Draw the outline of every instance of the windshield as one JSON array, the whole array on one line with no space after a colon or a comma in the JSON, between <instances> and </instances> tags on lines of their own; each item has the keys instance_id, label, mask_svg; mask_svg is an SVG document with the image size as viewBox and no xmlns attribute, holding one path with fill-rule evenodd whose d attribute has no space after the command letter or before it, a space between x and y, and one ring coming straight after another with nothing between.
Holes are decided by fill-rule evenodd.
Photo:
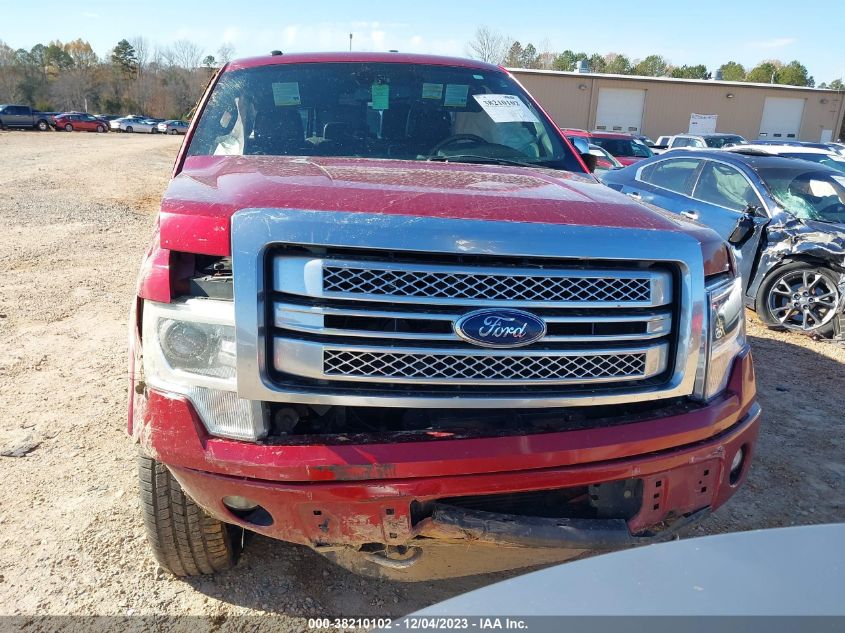
<instances>
[{"instance_id":1,"label":"windshield","mask_svg":"<svg viewBox=\"0 0 845 633\"><path fill-rule=\"evenodd\" d=\"M777 202L790 214L800 219L806 219L832 223L845 223L845 177L829 169L803 168L784 168L759 168L758 172Z\"/></svg>"},{"instance_id":2,"label":"windshield","mask_svg":"<svg viewBox=\"0 0 845 633\"><path fill-rule=\"evenodd\" d=\"M649 158L655 154L643 143L637 140L631 139L614 139L595 137L591 137L590 142L601 147L609 152L612 156Z\"/></svg>"},{"instance_id":3,"label":"windshield","mask_svg":"<svg viewBox=\"0 0 845 633\"><path fill-rule=\"evenodd\" d=\"M796 153L785 153L780 155L782 156L804 160L824 165L832 168L840 172L845 173L845 159L839 158L835 156L826 154Z\"/></svg>"},{"instance_id":4,"label":"windshield","mask_svg":"<svg viewBox=\"0 0 845 633\"><path fill-rule=\"evenodd\" d=\"M331 156L419 160L464 160L468 162L497 162L556 167L583 172L581 165L545 117L531 103L524 91L503 72L456 67L392 63L306 63L273 65L227 72L220 78L201 117L187 153L193 155Z\"/></svg>"},{"instance_id":5,"label":"windshield","mask_svg":"<svg viewBox=\"0 0 845 633\"><path fill-rule=\"evenodd\" d=\"M715 148L721 148L733 144L747 144L747 141L741 136L737 135L733 136L705 137L705 141L708 147Z\"/></svg>"}]
</instances>

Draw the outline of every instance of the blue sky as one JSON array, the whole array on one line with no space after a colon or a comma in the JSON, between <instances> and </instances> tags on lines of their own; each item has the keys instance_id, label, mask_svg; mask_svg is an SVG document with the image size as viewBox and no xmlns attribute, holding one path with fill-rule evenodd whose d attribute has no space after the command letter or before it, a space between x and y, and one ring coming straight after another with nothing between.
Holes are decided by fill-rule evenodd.
<instances>
[{"instance_id":1,"label":"blue sky","mask_svg":"<svg viewBox=\"0 0 845 633\"><path fill-rule=\"evenodd\" d=\"M0 39L16 49L51 40L87 39L99 54L105 55L119 39L142 35L152 43L165 46L179 39L190 39L212 55L224 41L234 46L238 57L264 54L275 47L287 51L346 50L349 32L354 32L353 47L359 50L388 50L463 55L476 27L483 24L526 43L549 42L551 50L570 49L589 52L622 52L635 59L657 52L676 65L704 63L711 69L731 59L750 67L763 59L801 60L819 83L845 76L845 39L838 33L845 4L840 0L715 0L692 2L688 0L601 0L597 2L557 0L431 0L416 2L369 0L255 1L181 0L138 0L132 3L98 0L59 1L39 0L34 6L19 0L0 0Z\"/></svg>"}]
</instances>

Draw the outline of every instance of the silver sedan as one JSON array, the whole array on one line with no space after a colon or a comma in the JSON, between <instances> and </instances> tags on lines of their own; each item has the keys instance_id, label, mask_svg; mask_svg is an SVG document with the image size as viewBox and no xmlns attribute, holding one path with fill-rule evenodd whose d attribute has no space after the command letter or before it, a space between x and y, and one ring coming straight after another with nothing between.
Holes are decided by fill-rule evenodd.
<instances>
[{"instance_id":1,"label":"silver sedan","mask_svg":"<svg viewBox=\"0 0 845 633\"><path fill-rule=\"evenodd\" d=\"M134 132L143 133L157 133L158 131L157 126L159 122L151 119L133 119L121 121L120 128L122 131L130 133Z\"/></svg>"}]
</instances>

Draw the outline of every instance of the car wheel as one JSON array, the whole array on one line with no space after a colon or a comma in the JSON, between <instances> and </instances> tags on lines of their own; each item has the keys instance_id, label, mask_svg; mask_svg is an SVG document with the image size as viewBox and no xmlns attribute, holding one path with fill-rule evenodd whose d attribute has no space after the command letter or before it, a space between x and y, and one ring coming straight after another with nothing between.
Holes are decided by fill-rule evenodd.
<instances>
[{"instance_id":1,"label":"car wheel","mask_svg":"<svg viewBox=\"0 0 845 633\"><path fill-rule=\"evenodd\" d=\"M64 130L67 132L72 132L73 130L74 129L72 124L68 123L64 125Z\"/></svg>"},{"instance_id":2,"label":"car wheel","mask_svg":"<svg viewBox=\"0 0 845 633\"><path fill-rule=\"evenodd\" d=\"M96 131L99 133L104 133L106 130L104 126L102 125L97 125Z\"/></svg>"},{"instance_id":3,"label":"car wheel","mask_svg":"<svg viewBox=\"0 0 845 633\"><path fill-rule=\"evenodd\" d=\"M763 321L770 327L816 334L827 337L832 336L834 329L834 318L839 307L841 297L838 285L837 275L827 268L803 262L793 262L776 269L763 281L757 294L756 303L757 311Z\"/></svg>"},{"instance_id":4,"label":"car wheel","mask_svg":"<svg viewBox=\"0 0 845 633\"><path fill-rule=\"evenodd\" d=\"M125 131L129 133L133 132L133 130L132 126L127 126L127 127Z\"/></svg>"},{"instance_id":5,"label":"car wheel","mask_svg":"<svg viewBox=\"0 0 845 633\"><path fill-rule=\"evenodd\" d=\"M146 456L138 456L138 472L142 511L148 540L158 563L176 576L191 576L212 574L232 568L235 564L238 552L238 539L232 539L234 528L212 517L187 496L178 482L164 465Z\"/></svg>"},{"instance_id":6,"label":"car wheel","mask_svg":"<svg viewBox=\"0 0 845 633\"><path fill-rule=\"evenodd\" d=\"M36 128L40 131L46 131L50 128L47 122L43 120L38 120Z\"/></svg>"},{"instance_id":7,"label":"car wheel","mask_svg":"<svg viewBox=\"0 0 845 633\"><path fill-rule=\"evenodd\" d=\"M171 129L169 133L172 135L176 135L178 134L178 130L174 129Z\"/></svg>"}]
</instances>

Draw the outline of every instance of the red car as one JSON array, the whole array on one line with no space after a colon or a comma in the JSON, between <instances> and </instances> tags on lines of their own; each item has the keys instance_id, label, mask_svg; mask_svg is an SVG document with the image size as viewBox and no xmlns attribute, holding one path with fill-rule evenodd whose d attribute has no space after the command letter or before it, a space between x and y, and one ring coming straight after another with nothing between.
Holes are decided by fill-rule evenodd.
<instances>
[{"instance_id":1,"label":"red car","mask_svg":"<svg viewBox=\"0 0 845 633\"><path fill-rule=\"evenodd\" d=\"M242 528L306 546L366 573L396 574L451 547L482 543L522 548L511 564L530 564L530 547L554 548L566 556L663 540L725 503L744 482L760 425L752 361L744 329L741 283L731 251L714 231L657 213L598 183L543 109L503 68L477 61L406 53L272 54L228 63L208 86L180 151L140 275L131 319L129 433L138 444L141 506L152 550L161 565L178 575L209 574L235 565ZM467 574L459 564L442 573Z\"/></svg>"},{"instance_id":2,"label":"red car","mask_svg":"<svg viewBox=\"0 0 845 633\"><path fill-rule=\"evenodd\" d=\"M650 148L638 139L628 134L602 132L598 131L592 132L575 129L562 129L563 133L572 141L575 138L586 138L589 143L597 145L603 148L625 166L629 165L654 155Z\"/></svg>"},{"instance_id":3,"label":"red car","mask_svg":"<svg viewBox=\"0 0 845 633\"><path fill-rule=\"evenodd\" d=\"M55 119L56 129L69 132L76 131L86 131L104 133L109 131L109 123L105 120L86 113L64 113L56 116Z\"/></svg>"}]
</instances>

